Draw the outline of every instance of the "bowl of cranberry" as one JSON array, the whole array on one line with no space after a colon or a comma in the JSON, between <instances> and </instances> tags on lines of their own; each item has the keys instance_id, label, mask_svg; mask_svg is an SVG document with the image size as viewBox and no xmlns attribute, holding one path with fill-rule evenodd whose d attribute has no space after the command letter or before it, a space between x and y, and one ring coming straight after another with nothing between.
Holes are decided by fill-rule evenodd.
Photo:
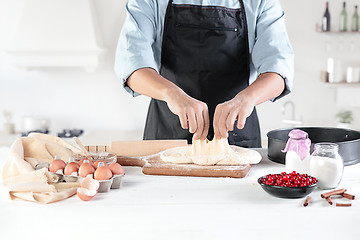
<instances>
[{"instance_id":1,"label":"bowl of cranberry","mask_svg":"<svg viewBox=\"0 0 360 240\"><path fill-rule=\"evenodd\" d=\"M312 192L315 188L317 183L317 179L316 178L306 174L301 174L294 171L290 173L283 172L279 174L270 174L263 176L258 179L258 182L265 191L270 194L277 197L284 198L301 198L306 196Z\"/></svg>"}]
</instances>

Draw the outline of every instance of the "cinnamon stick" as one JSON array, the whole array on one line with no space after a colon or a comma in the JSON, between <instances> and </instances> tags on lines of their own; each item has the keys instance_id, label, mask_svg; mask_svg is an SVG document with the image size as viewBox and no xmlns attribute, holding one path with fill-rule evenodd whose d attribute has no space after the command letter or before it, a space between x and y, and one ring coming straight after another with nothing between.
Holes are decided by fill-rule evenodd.
<instances>
[{"instance_id":1,"label":"cinnamon stick","mask_svg":"<svg viewBox=\"0 0 360 240\"><path fill-rule=\"evenodd\" d=\"M305 200L304 205L303 203L304 207L308 206L309 202L310 202L311 198L309 195Z\"/></svg>"},{"instance_id":2,"label":"cinnamon stick","mask_svg":"<svg viewBox=\"0 0 360 240\"><path fill-rule=\"evenodd\" d=\"M353 200L355 199L355 196L347 193L340 194L342 195L342 196L348 199Z\"/></svg>"},{"instance_id":3,"label":"cinnamon stick","mask_svg":"<svg viewBox=\"0 0 360 240\"><path fill-rule=\"evenodd\" d=\"M350 203L336 203L336 206L339 207L349 207L353 205Z\"/></svg>"},{"instance_id":4,"label":"cinnamon stick","mask_svg":"<svg viewBox=\"0 0 360 240\"><path fill-rule=\"evenodd\" d=\"M333 204L331 197L327 197L325 198L327 202L331 205Z\"/></svg>"},{"instance_id":5,"label":"cinnamon stick","mask_svg":"<svg viewBox=\"0 0 360 240\"><path fill-rule=\"evenodd\" d=\"M322 199L323 198L325 198L335 195L341 195L347 190L345 189L336 189L338 190L334 190L326 193L321 194Z\"/></svg>"}]
</instances>

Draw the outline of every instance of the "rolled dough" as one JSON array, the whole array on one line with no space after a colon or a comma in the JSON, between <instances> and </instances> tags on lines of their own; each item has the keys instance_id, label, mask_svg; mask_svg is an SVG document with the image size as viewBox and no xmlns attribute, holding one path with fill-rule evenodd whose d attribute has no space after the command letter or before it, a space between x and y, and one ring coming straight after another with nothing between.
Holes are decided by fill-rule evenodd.
<instances>
[{"instance_id":1,"label":"rolled dough","mask_svg":"<svg viewBox=\"0 0 360 240\"><path fill-rule=\"evenodd\" d=\"M261 155L257 151L232 145L233 146L229 146L227 138L223 138L221 139L213 139L212 141L204 140L193 140L193 144L189 146L172 148L164 151L160 153L160 157L164 162L168 162L182 164L187 163L185 164L193 163L199 165L234 165L251 164L255 164L259 163L261 159Z\"/></svg>"}]
</instances>

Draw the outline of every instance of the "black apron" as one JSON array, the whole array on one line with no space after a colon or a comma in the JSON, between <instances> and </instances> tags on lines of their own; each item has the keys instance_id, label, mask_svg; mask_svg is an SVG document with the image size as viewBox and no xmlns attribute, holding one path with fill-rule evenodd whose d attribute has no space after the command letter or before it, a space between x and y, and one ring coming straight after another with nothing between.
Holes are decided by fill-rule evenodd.
<instances>
[{"instance_id":1,"label":"black apron","mask_svg":"<svg viewBox=\"0 0 360 240\"><path fill-rule=\"evenodd\" d=\"M213 124L213 119L215 108L218 104L229 100L249 85L250 66L247 27L244 6L242 0L240 0L240 9L232 9L216 6L204 6L180 4L174 4L170 0L166 11L163 38L160 74L177 85L190 96L206 103L209 110L210 124L208 139L212 140L214 135ZM179 118L169 110L166 102L152 99L149 108L144 133L144 140L161 139L187 139L190 144L193 136L187 129L182 129ZM235 121L234 131L230 131L228 139L230 144L246 147L261 147L260 131L259 124L255 108L246 121L245 128L238 130Z\"/></svg>"}]
</instances>

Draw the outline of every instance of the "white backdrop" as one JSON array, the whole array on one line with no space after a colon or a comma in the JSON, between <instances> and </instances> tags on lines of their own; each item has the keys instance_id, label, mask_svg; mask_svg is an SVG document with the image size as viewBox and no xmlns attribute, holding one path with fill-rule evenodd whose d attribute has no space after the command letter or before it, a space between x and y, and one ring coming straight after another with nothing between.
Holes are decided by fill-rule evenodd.
<instances>
[{"instance_id":1,"label":"white backdrop","mask_svg":"<svg viewBox=\"0 0 360 240\"><path fill-rule=\"evenodd\" d=\"M88 73L81 69L60 68L43 71L35 70L26 72L16 69L10 64L9 58L3 50L10 41L18 23L22 8L25 0L0 0L0 110L6 109L13 111L17 130L21 130L21 119L25 116L37 116L51 119L51 130L56 131L65 128L82 128L89 131L96 130L138 130L143 128L149 99L145 97L133 98L125 91L113 71L113 60L118 36L125 17L125 0L94 0L95 12L98 19L102 37L106 47L109 51L101 67L95 73ZM353 93L360 91L360 86L348 94L346 89L341 89L341 101L337 101L337 90L324 85L319 79L320 71L325 69L327 57L334 57L340 58L352 64L360 65L360 60L353 60L359 57L360 47L360 34L333 35L329 36L321 34L315 32L315 22L320 23L325 7L325 1L299 0L280 0L287 15L287 25L290 38L296 55L295 60L295 80L293 93L275 103L267 102L258 107L258 111L262 128L263 136L271 129L289 126L282 123L281 119L290 117L290 111L284 117L281 112L281 108L286 101L290 100L294 102L296 107L296 119L302 117L304 125L311 126L319 125L324 126L336 126L335 114L339 109L348 108L355 112L354 128L360 129L360 114L359 107L347 107L345 103L351 103L352 99L359 98ZM338 16L341 9L342 0L331 0L330 4L333 27L337 28ZM360 4L359 0L348 0L348 14L352 16L354 3ZM0 131L5 120L0 116Z\"/></svg>"}]
</instances>

